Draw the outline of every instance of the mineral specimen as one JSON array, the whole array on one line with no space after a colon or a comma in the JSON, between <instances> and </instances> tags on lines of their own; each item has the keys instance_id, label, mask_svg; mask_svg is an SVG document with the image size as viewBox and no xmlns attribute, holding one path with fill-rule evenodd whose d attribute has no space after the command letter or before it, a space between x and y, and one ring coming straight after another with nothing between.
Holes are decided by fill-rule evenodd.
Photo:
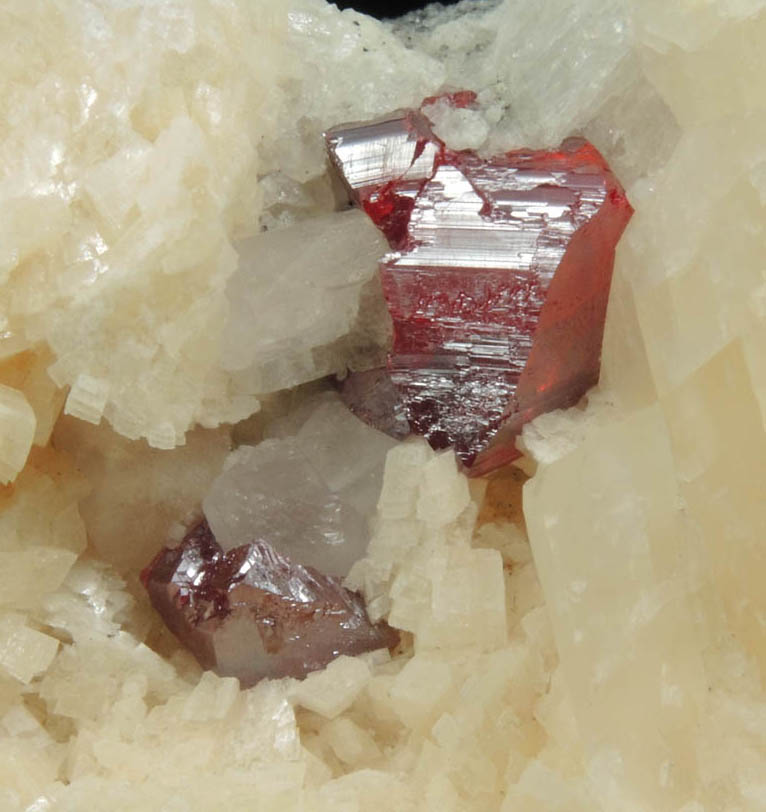
<instances>
[{"instance_id":1,"label":"mineral specimen","mask_svg":"<svg viewBox=\"0 0 766 812\"><path fill-rule=\"evenodd\" d=\"M396 442L355 418L332 391L311 397L269 425L268 436L255 446L243 445L230 454L202 502L204 519L187 534L178 547L161 551L142 574L152 602L169 627L205 667L250 684L263 677L302 676L325 665L340 654L353 654L395 644L398 634L384 624L371 624L361 596L342 587L341 580L366 552L369 538L368 522L378 500L386 455Z\"/></svg>"},{"instance_id":2,"label":"mineral specimen","mask_svg":"<svg viewBox=\"0 0 766 812\"><path fill-rule=\"evenodd\" d=\"M452 446L474 474L484 473L518 456L513 442L523 424L544 411L574 404L598 379L602 337L616 243L633 212L622 189L599 152L583 139L569 138L556 150L518 150L486 160L471 150L452 151L436 135L425 113L406 109L369 123L338 126L325 135L330 158L342 175L354 202L363 208L384 233L392 249L380 263L384 292L394 323L394 342L387 366L413 432L424 435L435 449ZM446 103L458 108L472 105L472 93L445 96ZM377 394L371 386L368 397L356 391L357 412L368 417L372 409L359 405ZM423 110L436 103L429 97Z\"/></svg>"},{"instance_id":3,"label":"mineral specimen","mask_svg":"<svg viewBox=\"0 0 766 812\"><path fill-rule=\"evenodd\" d=\"M24 395L34 420L15 395L3 393L4 476L16 477L0 491L0 810L267 810L464 812L678 810L762 810L766 805L766 589L766 292L763 249L766 244L766 4L761 0L671 3L661 0L471 0L384 25L321 0L2 2L0 105L0 384ZM435 133L450 147L497 155L517 145L555 145L571 132L583 133L605 156L637 209L617 249L597 397L589 393L587 408L548 413L525 426L524 443L537 468L521 500L517 488L496 495L497 515L475 518L484 481L457 474L452 453L429 452L422 438L401 443L387 461L384 498L358 579L371 620L383 616L414 642L392 660L382 651L338 659L303 680L265 680L247 691L179 656L147 626L147 602L134 595L133 577L172 522L202 500L229 449L229 422L256 407L233 400L253 365L231 373L221 367L236 246L266 224L264 274L272 268L276 226L293 229L330 213L321 129L413 105L444 87L477 89L476 107L428 106ZM266 419L304 393L272 397L253 387ZM264 425L259 416L233 431L237 444ZM154 445L186 444L166 451L127 438L148 435ZM254 327L273 314L260 309L251 316ZM68 416L56 420L69 391Z\"/></svg>"},{"instance_id":4,"label":"mineral specimen","mask_svg":"<svg viewBox=\"0 0 766 812\"><path fill-rule=\"evenodd\" d=\"M268 543L258 540L224 552L204 520L189 531L178 548L162 550L140 576L153 604L176 636L192 651L202 666L224 676L236 676L245 687L265 677L301 677L326 665L340 654L356 654L396 645L399 634L384 622L370 623L361 596L341 586L340 580L295 563L279 553Z\"/></svg>"}]
</instances>

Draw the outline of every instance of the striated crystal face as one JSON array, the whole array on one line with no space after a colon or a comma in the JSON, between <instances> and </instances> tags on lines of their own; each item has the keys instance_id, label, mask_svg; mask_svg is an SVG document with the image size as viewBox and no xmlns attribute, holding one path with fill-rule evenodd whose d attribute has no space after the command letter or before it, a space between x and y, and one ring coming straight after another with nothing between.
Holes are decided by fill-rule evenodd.
<instances>
[{"instance_id":1,"label":"striated crystal face","mask_svg":"<svg viewBox=\"0 0 766 812\"><path fill-rule=\"evenodd\" d=\"M387 368L411 430L426 437L434 448L453 447L472 473L481 474L516 457L514 440L524 422L547 410L573 405L598 379L602 336L616 243L633 212L622 189L599 152L583 139L568 139L556 150L518 150L486 160L471 150L452 151L433 133L430 122L422 111L405 110L369 123L344 125L325 134L330 157L344 179L353 201L363 208L385 235L392 249L380 263L384 292L394 325L394 340ZM369 378L358 385L347 384L360 417L376 413L365 401L374 398L381 381ZM445 98L456 106L471 105L474 97L465 91Z\"/></svg>"},{"instance_id":2,"label":"striated crystal face","mask_svg":"<svg viewBox=\"0 0 766 812\"><path fill-rule=\"evenodd\" d=\"M298 678L319 669L341 654L353 655L398 644L398 633L383 622L371 624L361 596L341 586L340 580L295 563L264 541L256 541L224 552L205 520L190 530L176 549L164 548L140 575L154 606L174 634L192 651L202 667L224 676L236 676L245 687L263 678L291 676Z\"/></svg>"}]
</instances>

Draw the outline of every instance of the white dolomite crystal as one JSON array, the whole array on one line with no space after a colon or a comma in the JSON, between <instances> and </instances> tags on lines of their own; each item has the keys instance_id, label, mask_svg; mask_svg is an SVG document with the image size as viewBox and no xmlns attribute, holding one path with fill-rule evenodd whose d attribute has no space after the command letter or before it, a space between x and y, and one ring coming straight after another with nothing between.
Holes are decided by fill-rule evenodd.
<instances>
[{"instance_id":1,"label":"white dolomite crystal","mask_svg":"<svg viewBox=\"0 0 766 812\"><path fill-rule=\"evenodd\" d=\"M29 684L33 678L47 669L53 660L59 647L59 641L54 638L26 626L23 618L17 615L10 614L0 617L0 670L25 685Z\"/></svg>"},{"instance_id":2,"label":"white dolomite crystal","mask_svg":"<svg viewBox=\"0 0 766 812\"><path fill-rule=\"evenodd\" d=\"M94 424L99 424L109 397L109 385L104 379L97 379L85 374L81 374L74 383L67 398L64 409L65 413Z\"/></svg>"},{"instance_id":3,"label":"white dolomite crystal","mask_svg":"<svg viewBox=\"0 0 766 812\"><path fill-rule=\"evenodd\" d=\"M477 651L491 651L503 645L507 637L505 591L501 554L495 549L471 549L470 542L476 515L476 504L472 501L467 479L458 472L453 452L434 453L423 440L413 440L392 450L389 455L374 534L370 542L368 556L354 565L345 584L364 593L372 619L385 615L392 626L414 633L416 651L471 648ZM392 517L387 509L391 482L411 481L414 498L407 514L397 509ZM422 457L416 468L412 461L418 456ZM401 453L406 449L420 449L414 453Z\"/></svg>"},{"instance_id":4,"label":"white dolomite crystal","mask_svg":"<svg viewBox=\"0 0 766 812\"><path fill-rule=\"evenodd\" d=\"M218 809L477 812L529 810L756 810L766 808L765 598L766 298L763 264L766 144L766 4L761 0L674 4L655 0L466 0L384 24L317 0L8 2L0 14L0 429L0 553L0 808L12 810ZM388 448L329 400L272 391L331 372L377 364L389 335L373 273L380 238L359 213L337 214L320 134L329 127L415 105L444 88L476 90L477 106L465 111L431 105L438 132L452 147L497 150L554 145L570 134L585 134L607 158L637 210L618 249L598 388L578 409L541 417L524 431L524 523L517 478L500 475L486 487L464 480L451 457L410 441L390 448L381 489L378 466ZM259 519L242 488L220 488L226 477L275 485L254 460L269 451L288 492L313 481L362 521L375 512L367 553L352 566L347 583L365 593L372 617L387 617L405 630L399 652L338 661L304 681L268 681L248 690L200 670L157 623L136 585L137 573L195 510L219 476L222 527ZM265 438L266 444L238 450L221 473L231 445Z\"/></svg>"},{"instance_id":5,"label":"white dolomite crystal","mask_svg":"<svg viewBox=\"0 0 766 812\"><path fill-rule=\"evenodd\" d=\"M35 413L22 392L8 386L0 384L0 483L4 484L14 480L25 464L34 440L36 425Z\"/></svg>"},{"instance_id":6,"label":"white dolomite crystal","mask_svg":"<svg viewBox=\"0 0 766 812\"><path fill-rule=\"evenodd\" d=\"M327 719L333 719L350 707L370 680L371 674L369 666L363 659L341 656L335 660L322 671L311 674L293 689L292 698L296 704Z\"/></svg>"},{"instance_id":7,"label":"white dolomite crystal","mask_svg":"<svg viewBox=\"0 0 766 812\"><path fill-rule=\"evenodd\" d=\"M47 368L53 360L51 353L42 344L29 349L25 344L17 345L7 358L0 360L0 374L3 384L21 392L34 412L35 424L33 444L37 446L44 446L48 443L54 426L66 399L66 393L58 388L47 372ZM14 432L17 438L24 436L24 430ZM0 337L0 348L3 341ZM13 341L13 336L8 340Z\"/></svg>"}]
</instances>

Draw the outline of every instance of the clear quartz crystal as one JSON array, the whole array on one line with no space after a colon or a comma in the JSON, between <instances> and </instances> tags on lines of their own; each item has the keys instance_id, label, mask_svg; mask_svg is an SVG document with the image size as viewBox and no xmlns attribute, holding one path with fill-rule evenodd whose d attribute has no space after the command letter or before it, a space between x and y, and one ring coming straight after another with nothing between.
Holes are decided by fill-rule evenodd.
<instances>
[{"instance_id":1,"label":"clear quartz crystal","mask_svg":"<svg viewBox=\"0 0 766 812\"><path fill-rule=\"evenodd\" d=\"M387 250L385 241L370 222L357 210L306 219L280 229L259 234L238 244L238 268L227 284L229 315L224 335L221 364L231 374L235 386L243 392L267 393L297 385L345 368L358 345L372 343L369 351L375 354L374 339L370 342L362 336L366 326L357 324L360 309L376 274L377 259Z\"/></svg>"},{"instance_id":2,"label":"clear quartz crystal","mask_svg":"<svg viewBox=\"0 0 766 812\"><path fill-rule=\"evenodd\" d=\"M203 503L203 510L218 541L226 551L257 539L266 540L277 550L296 562L336 576L344 576L355 561L364 555L368 538L368 519L375 511L386 453L396 442L351 415L334 394L328 394L315 401L313 411L294 436L268 438L256 446L242 446L230 455L224 470L215 480Z\"/></svg>"}]
</instances>

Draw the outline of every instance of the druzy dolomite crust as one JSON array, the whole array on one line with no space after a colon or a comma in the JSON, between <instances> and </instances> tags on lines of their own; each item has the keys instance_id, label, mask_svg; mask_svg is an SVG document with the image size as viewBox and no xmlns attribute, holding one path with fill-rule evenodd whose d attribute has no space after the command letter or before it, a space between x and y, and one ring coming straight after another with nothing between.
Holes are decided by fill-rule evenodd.
<instances>
[{"instance_id":1,"label":"druzy dolomite crust","mask_svg":"<svg viewBox=\"0 0 766 812\"><path fill-rule=\"evenodd\" d=\"M339 580L293 562L264 541L255 541L224 552L204 520L190 530L178 547L162 549L141 576L152 603L173 633L191 650L203 668L215 671L220 676L236 676L245 687L267 677L301 677L324 666L341 654L352 655L397 645L398 633L384 622L371 624L361 596L343 587Z\"/></svg>"},{"instance_id":2,"label":"druzy dolomite crust","mask_svg":"<svg viewBox=\"0 0 766 812\"><path fill-rule=\"evenodd\" d=\"M482 474L517 457L514 440L524 423L545 411L573 405L598 380L602 337L616 244L633 212L625 193L598 150L581 138L566 139L557 150L517 150L485 160L472 150L454 151L438 138L423 110L403 110L369 123L343 125L327 131L326 142L331 160L343 178L353 201L367 213L388 239L391 250L380 262L384 294L394 323L394 341L388 360L388 372L411 430L426 437L434 449L452 446L472 474ZM368 392L363 383L344 386L346 401L362 417L378 412L365 403L381 388L378 379ZM444 97L450 105L472 105L474 94L463 92Z\"/></svg>"}]
</instances>

